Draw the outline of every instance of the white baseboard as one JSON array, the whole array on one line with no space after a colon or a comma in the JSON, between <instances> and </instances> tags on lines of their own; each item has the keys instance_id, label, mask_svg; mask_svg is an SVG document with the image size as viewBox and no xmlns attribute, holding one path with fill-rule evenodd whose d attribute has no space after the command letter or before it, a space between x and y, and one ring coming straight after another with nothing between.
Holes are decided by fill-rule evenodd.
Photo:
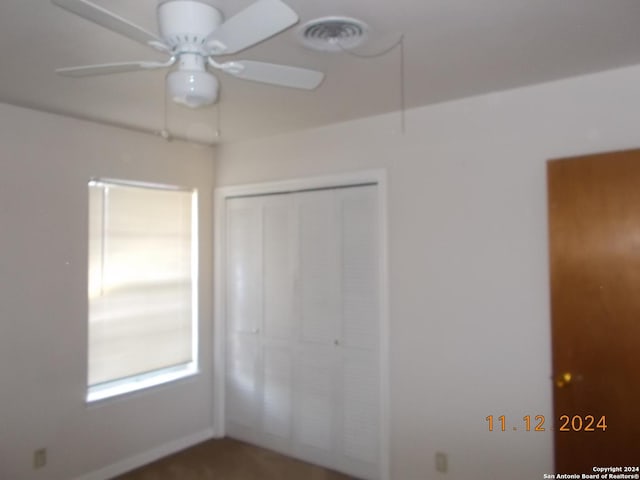
<instances>
[{"instance_id":1,"label":"white baseboard","mask_svg":"<svg viewBox=\"0 0 640 480\"><path fill-rule=\"evenodd\" d=\"M137 468L164 457L212 438L216 437L212 428L209 428L200 432L165 444L145 452L124 459L95 471L83 475L73 480L107 480Z\"/></svg>"}]
</instances>

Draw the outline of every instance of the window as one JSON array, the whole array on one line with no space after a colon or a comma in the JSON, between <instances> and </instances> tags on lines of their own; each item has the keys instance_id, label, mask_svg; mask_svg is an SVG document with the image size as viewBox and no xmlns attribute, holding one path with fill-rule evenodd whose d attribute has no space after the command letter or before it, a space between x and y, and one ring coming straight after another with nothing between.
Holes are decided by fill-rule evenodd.
<instances>
[{"instance_id":1,"label":"window","mask_svg":"<svg viewBox=\"0 0 640 480\"><path fill-rule=\"evenodd\" d=\"M89 185L89 270L88 285L89 307L88 332L88 402L93 401L167 382L196 373L197 366L197 192L173 187L122 183L110 181L91 181Z\"/></svg>"}]
</instances>

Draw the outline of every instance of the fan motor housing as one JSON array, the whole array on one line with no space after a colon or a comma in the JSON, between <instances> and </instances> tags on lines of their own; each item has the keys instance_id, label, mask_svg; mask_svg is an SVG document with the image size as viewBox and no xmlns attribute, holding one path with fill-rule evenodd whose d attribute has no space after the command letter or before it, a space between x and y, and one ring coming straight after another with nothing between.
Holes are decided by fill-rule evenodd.
<instances>
[{"instance_id":1,"label":"fan motor housing","mask_svg":"<svg viewBox=\"0 0 640 480\"><path fill-rule=\"evenodd\" d=\"M157 12L159 29L162 37L168 45L174 48L179 48L189 44L196 49L203 46L209 34L225 21L222 12L211 3L199 0L165 0L158 5Z\"/></svg>"}]
</instances>

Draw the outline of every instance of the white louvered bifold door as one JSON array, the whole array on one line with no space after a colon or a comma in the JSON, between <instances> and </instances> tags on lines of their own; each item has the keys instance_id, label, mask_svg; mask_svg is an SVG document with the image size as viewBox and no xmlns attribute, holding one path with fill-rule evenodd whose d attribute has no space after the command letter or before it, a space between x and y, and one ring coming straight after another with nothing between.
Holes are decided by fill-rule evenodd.
<instances>
[{"instance_id":1,"label":"white louvered bifold door","mask_svg":"<svg viewBox=\"0 0 640 480\"><path fill-rule=\"evenodd\" d=\"M362 478L378 478L380 403L379 315L378 292L379 273L377 187L372 185L227 200L227 421L227 434Z\"/></svg>"},{"instance_id":2,"label":"white louvered bifold door","mask_svg":"<svg viewBox=\"0 0 640 480\"><path fill-rule=\"evenodd\" d=\"M368 478L375 478L378 473L378 462L380 443L380 415L379 294L379 272L377 196L374 186L337 190L340 220L341 250L341 364L338 369L341 395L343 419L339 442L343 469Z\"/></svg>"},{"instance_id":3,"label":"white louvered bifold door","mask_svg":"<svg viewBox=\"0 0 640 480\"><path fill-rule=\"evenodd\" d=\"M238 199L228 202L227 221L227 238L226 277L227 299L226 305L227 327L226 416L229 423L250 432L259 427L258 397L261 393L259 373L259 330L262 320L262 300L263 296L262 267L262 215L260 205L250 199Z\"/></svg>"},{"instance_id":4,"label":"white louvered bifold door","mask_svg":"<svg viewBox=\"0 0 640 480\"><path fill-rule=\"evenodd\" d=\"M263 285L264 296L263 305L263 329L260 336L262 360L263 395L261 401L261 443L273 449L289 451L290 446L292 419L293 344L295 344L296 332L294 293L294 276L296 268L296 243L293 208L289 195L262 196L263 228L263 266L264 270Z\"/></svg>"},{"instance_id":5,"label":"white louvered bifold door","mask_svg":"<svg viewBox=\"0 0 640 480\"><path fill-rule=\"evenodd\" d=\"M300 193L295 196L299 249L298 316L300 334L296 347L296 359L294 373L294 419L293 444L295 455L306 460L336 468L335 450L340 417L338 404L337 369L339 362L337 346L340 316L340 248L338 229L338 213L334 189Z\"/></svg>"}]
</instances>

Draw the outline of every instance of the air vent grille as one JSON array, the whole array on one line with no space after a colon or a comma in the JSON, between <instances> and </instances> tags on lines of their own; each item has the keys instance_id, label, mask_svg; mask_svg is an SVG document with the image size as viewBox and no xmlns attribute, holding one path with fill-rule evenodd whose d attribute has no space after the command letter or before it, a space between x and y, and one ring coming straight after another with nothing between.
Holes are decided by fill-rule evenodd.
<instances>
[{"instance_id":1,"label":"air vent grille","mask_svg":"<svg viewBox=\"0 0 640 480\"><path fill-rule=\"evenodd\" d=\"M359 20L347 17L324 17L307 22L298 29L298 36L304 46L311 49L321 51L338 51L351 49L361 45L366 40L369 27L363 22Z\"/></svg>"}]
</instances>

